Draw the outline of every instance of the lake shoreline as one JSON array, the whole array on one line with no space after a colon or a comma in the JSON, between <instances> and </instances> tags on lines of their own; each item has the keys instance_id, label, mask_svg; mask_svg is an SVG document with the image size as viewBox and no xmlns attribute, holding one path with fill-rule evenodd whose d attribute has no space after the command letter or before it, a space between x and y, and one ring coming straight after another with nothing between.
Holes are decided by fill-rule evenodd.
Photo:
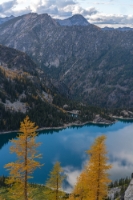
<instances>
[{"instance_id":1,"label":"lake shoreline","mask_svg":"<svg viewBox=\"0 0 133 200\"><path fill-rule=\"evenodd\" d=\"M37 131L50 130L58 130L65 129L69 127L76 126L83 126L88 124L99 125L111 125L115 123L116 121L108 123L103 122L99 122L87 121L88 122L80 123L74 123L64 124L63 126L57 127L44 127L37 129ZM10 131L6 131L0 132L0 135L4 134L17 133L20 131L18 130L14 130Z\"/></svg>"},{"instance_id":2,"label":"lake shoreline","mask_svg":"<svg viewBox=\"0 0 133 200\"><path fill-rule=\"evenodd\" d=\"M128 120L126 121L130 120L128 121L133 120L133 118L126 118L114 116L111 116L115 119L122 120Z\"/></svg>"},{"instance_id":3,"label":"lake shoreline","mask_svg":"<svg viewBox=\"0 0 133 200\"><path fill-rule=\"evenodd\" d=\"M65 129L69 127L76 126L83 126L88 124L97 125L111 125L115 123L120 120L126 121L124 120L128 120L127 121L133 120L133 118L124 118L115 116L111 116L116 120L114 121L109 123L103 122L99 122L89 121L82 123L77 122L76 124L76 122L74 123L64 124L63 126L55 127L44 127L37 129L37 131L50 130L58 130ZM6 131L0 132L0 135L4 134L17 133L19 132L19 130L16 130L12 131Z\"/></svg>"}]
</instances>

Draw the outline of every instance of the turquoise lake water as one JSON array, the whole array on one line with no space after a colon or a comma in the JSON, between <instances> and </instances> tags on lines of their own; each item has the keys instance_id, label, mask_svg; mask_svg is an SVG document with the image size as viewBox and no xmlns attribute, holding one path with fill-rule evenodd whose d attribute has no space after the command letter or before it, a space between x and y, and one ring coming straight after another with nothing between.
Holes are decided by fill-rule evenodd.
<instances>
[{"instance_id":1,"label":"turquoise lake water","mask_svg":"<svg viewBox=\"0 0 133 200\"><path fill-rule=\"evenodd\" d=\"M107 137L106 143L108 152L109 161L114 167L109 171L110 177L113 180L126 177L130 175L133 171L133 122L124 122L120 121L110 126L103 126L91 125L91 124L79 127L72 127L61 130L54 130L44 131L40 132L36 140L42 143L39 148L39 152L42 153L43 157L40 161L45 164L41 169L37 169L34 174L34 179L30 180L33 182L44 184L53 165L56 161L60 161L62 166L65 171L67 175L67 184L68 190L74 185L76 178L79 175L88 159L86 152L90 147L94 141L95 137L105 134ZM15 134L7 134L5 135L0 135L0 175L8 175L8 172L4 169L4 165L10 162L15 161L15 155L9 153L9 149L12 144L8 140L15 136Z\"/></svg>"}]
</instances>

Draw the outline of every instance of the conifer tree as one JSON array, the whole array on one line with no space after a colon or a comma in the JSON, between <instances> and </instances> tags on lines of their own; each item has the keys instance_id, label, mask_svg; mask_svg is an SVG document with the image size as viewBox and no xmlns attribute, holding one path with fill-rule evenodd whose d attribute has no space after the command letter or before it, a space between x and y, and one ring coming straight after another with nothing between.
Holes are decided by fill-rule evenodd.
<instances>
[{"instance_id":1,"label":"conifer tree","mask_svg":"<svg viewBox=\"0 0 133 200\"><path fill-rule=\"evenodd\" d=\"M91 147L87 152L90 156L90 159L87 167L86 168L86 173L88 174L88 178L87 183L88 181L89 195L89 199L92 200L102 200L107 196L108 190L108 185L111 181L110 182L109 176L107 172L111 167L111 165L107 164L108 159L107 156L107 152L105 142L106 137L104 135L97 137L94 143Z\"/></svg>"},{"instance_id":2,"label":"conifer tree","mask_svg":"<svg viewBox=\"0 0 133 200\"><path fill-rule=\"evenodd\" d=\"M46 191L45 194L48 198L48 199L53 200L57 200L61 199L64 195L65 194L62 190L61 192L62 183L65 178L65 176L61 173L63 173L63 169L61 167L59 162L56 162L54 166L52 171L50 173L49 178L46 183L46 186L50 189Z\"/></svg>"},{"instance_id":3,"label":"conifer tree","mask_svg":"<svg viewBox=\"0 0 133 200\"><path fill-rule=\"evenodd\" d=\"M86 199L89 191L88 190L87 186L87 182L86 178L87 180L87 175L85 170L84 170L77 179L77 182L72 193L69 198L69 200L76 200L74 199L82 200Z\"/></svg>"},{"instance_id":4,"label":"conifer tree","mask_svg":"<svg viewBox=\"0 0 133 200\"><path fill-rule=\"evenodd\" d=\"M69 199L72 200L102 200L107 196L108 190L108 184L111 182L109 178L107 177L109 176L107 172L111 167L111 165L107 164L108 159L107 157L107 153L105 143L106 136L101 136L97 138L96 138L95 142L87 152L89 154L90 158L90 159L84 170L79 177L77 182L71 195Z\"/></svg>"},{"instance_id":5,"label":"conifer tree","mask_svg":"<svg viewBox=\"0 0 133 200\"><path fill-rule=\"evenodd\" d=\"M35 138L37 135L35 131L36 131L38 127L34 123L30 121L28 115L21 124L20 127L20 131L19 136L15 139L11 140L12 144L13 144L10 148L10 152L12 153L16 153L17 157L17 161L16 162L12 162L4 166L10 171L10 177L7 181L7 183L11 186L9 190L9 191L11 195L12 199L19 199L27 200L31 199L30 196L30 191L28 183L28 179L32 177L31 176L33 172L36 168L41 166L39 162L36 159L40 158L41 155L37 152L36 148L40 145L40 143L36 143Z\"/></svg>"},{"instance_id":6,"label":"conifer tree","mask_svg":"<svg viewBox=\"0 0 133 200\"><path fill-rule=\"evenodd\" d=\"M0 195L0 200L2 200L2 197Z\"/></svg>"}]
</instances>

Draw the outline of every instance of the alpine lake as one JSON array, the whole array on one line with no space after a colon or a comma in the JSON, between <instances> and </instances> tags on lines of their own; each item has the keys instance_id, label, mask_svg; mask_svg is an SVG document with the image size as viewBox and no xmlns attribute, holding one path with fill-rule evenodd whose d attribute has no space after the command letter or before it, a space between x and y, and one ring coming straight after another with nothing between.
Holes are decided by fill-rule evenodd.
<instances>
[{"instance_id":1,"label":"alpine lake","mask_svg":"<svg viewBox=\"0 0 133 200\"><path fill-rule=\"evenodd\" d=\"M40 162L44 164L41 168L36 170L33 175L34 178L30 179L30 182L41 184L45 184L45 183L52 168L54 163L59 160L67 176L66 182L67 188L64 188L68 191L70 191L74 184L78 175L79 175L87 162L89 158L86 152L94 142L95 138L103 134L107 136L106 143L108 154L109 161L112 165L112 169L109 171L110 177L113 181L122 178L130 177L130 176L133 171L133 120L128 121L119 121L112 125L99 125L89 124L82 126L75 126L69 127L65 129L55 130L46 130L39 132L36 141L42 143L38 149L38 150L42 155ZM16 159L16 154L11 154L9 149L11 145L10 139L17 137L15 133L11 133L9 134L0 134L0 176L8 176L8 171L4 167L4 165L10 162L14 162Z\"/></svg>"}]
</instances>

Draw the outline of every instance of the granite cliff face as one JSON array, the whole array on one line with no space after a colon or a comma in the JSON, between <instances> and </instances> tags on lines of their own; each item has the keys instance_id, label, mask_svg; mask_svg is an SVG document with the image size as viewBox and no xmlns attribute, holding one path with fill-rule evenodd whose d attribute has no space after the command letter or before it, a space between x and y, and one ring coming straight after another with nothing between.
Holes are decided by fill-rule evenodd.
<instances>
[{"instance_id":1,"label":"granite cliff face","mask_svg":"<svg viewBox=\"0 0 133 200\"><path fill-rule=\"evenodd\" d=\"M1 25L0 26L0 43L10 47L12 47L27 53L36 63L41 68L48 74L55 86L65 91L73 98L80 99L87 103L100 106L115 107L129 107L133 106L133 36L132 31L124 32L115 30L105 31L96 26L90 24L87 26L76 26L71 24L71 26L61 26L57 20L53 19L47 14L38 15L38 14L34 13L15 18Z\"/></svg>"}]
</instances>

